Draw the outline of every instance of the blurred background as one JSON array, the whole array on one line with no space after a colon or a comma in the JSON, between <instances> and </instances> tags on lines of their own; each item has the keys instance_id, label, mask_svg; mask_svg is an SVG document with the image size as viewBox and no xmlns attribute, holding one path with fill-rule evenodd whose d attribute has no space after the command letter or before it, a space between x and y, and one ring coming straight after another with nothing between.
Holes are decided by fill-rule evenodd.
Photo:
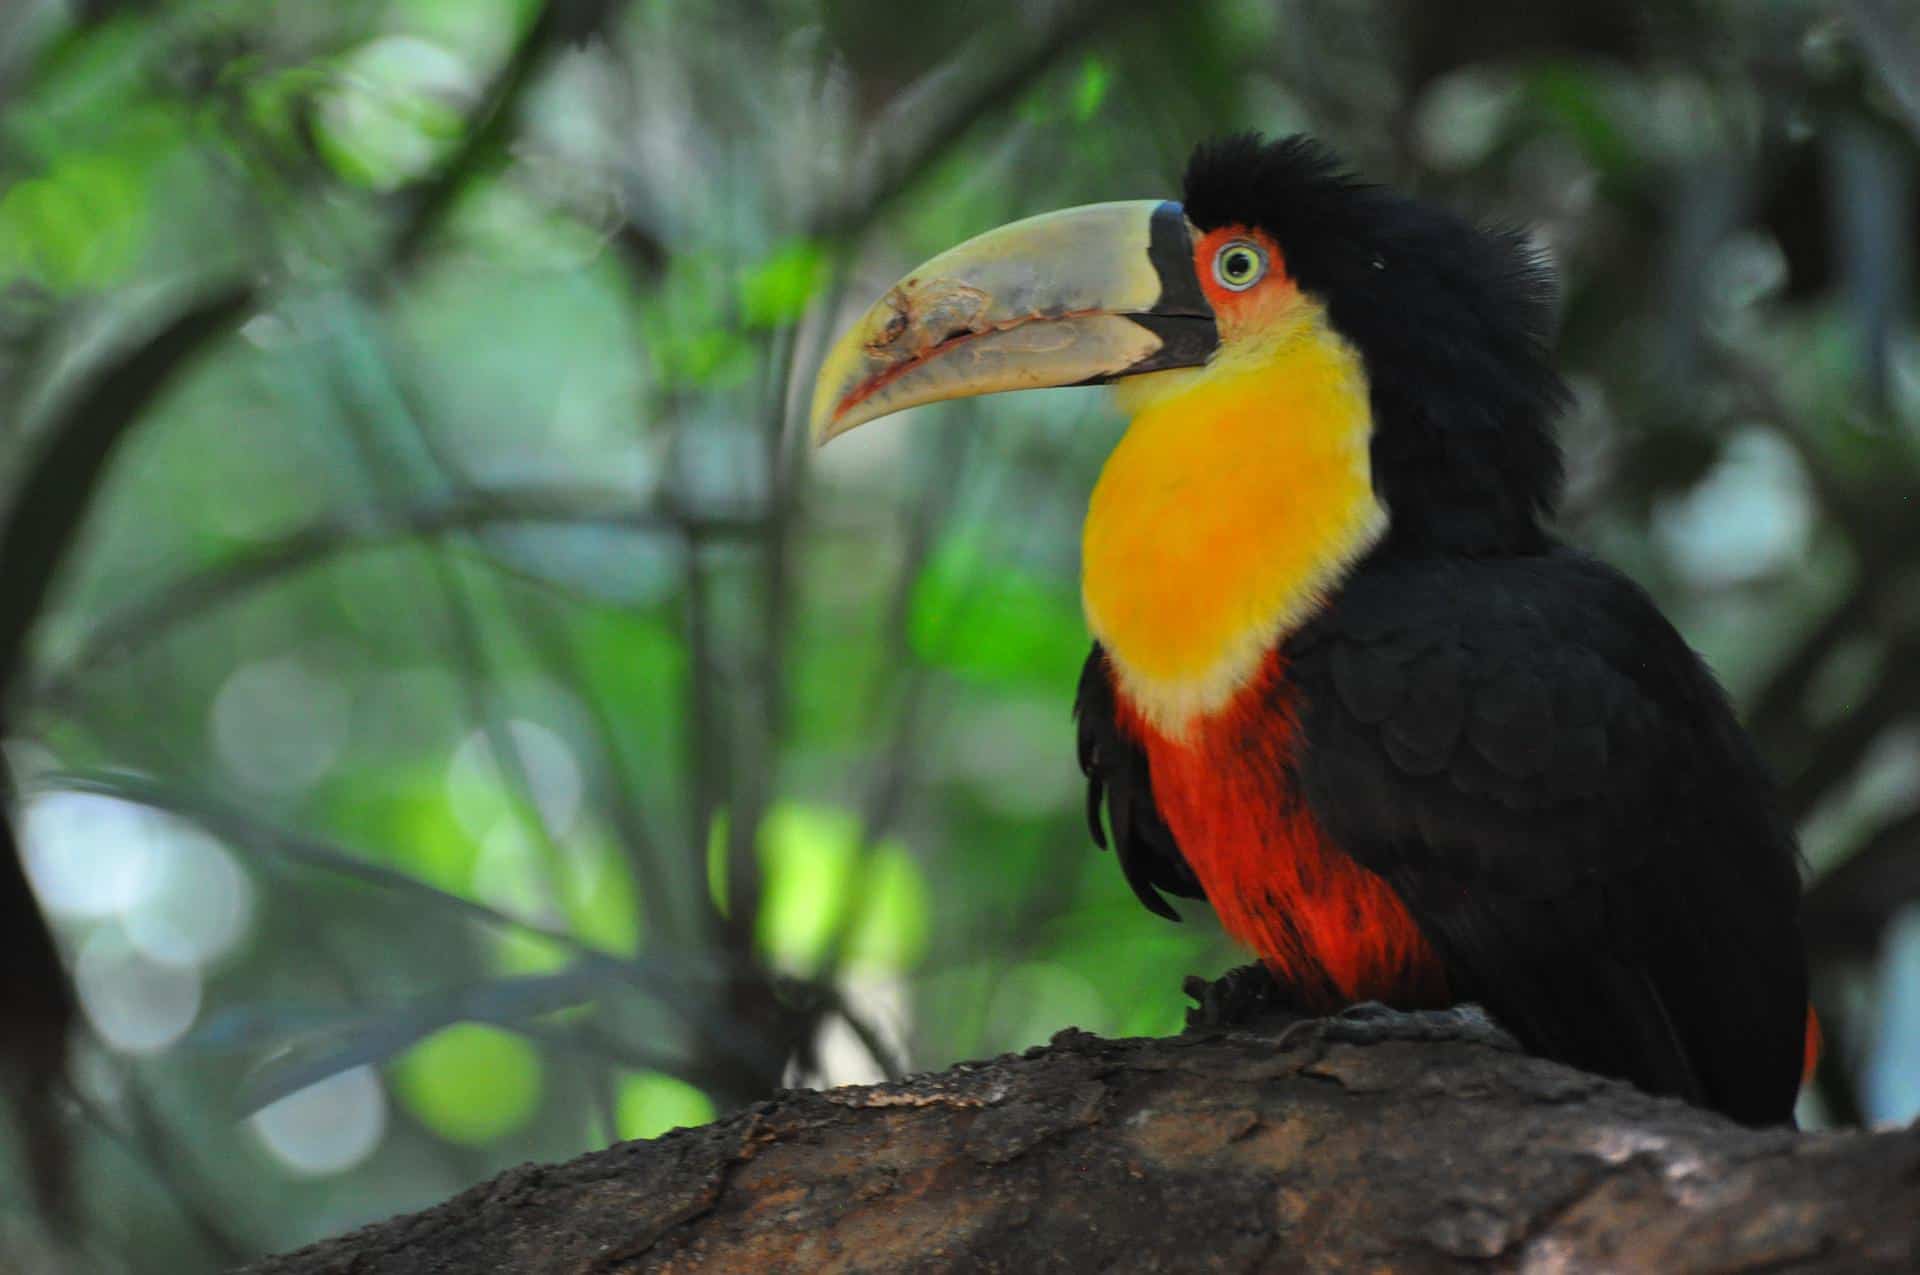
<instances>
[{"instance_id":1,"label":"blurred background","mask_svg":"<svg viewBox=\"0 0 1920 1275\"><path fill-rule=\"evenodd\" d=\"M1780 778L1809 862L1808 931L1829 1052L1803 1113L1810 1124L1901 1122L1920 1112L1920 386L1912 275L1920 149L1920 14L1906 2L1257 0L1185 5L981 0L914 8L874 0L11 0L0 8L0 457L11 505L33 500L78 527L48 593L0 578L0 645L30 640L3 689L23 861L76 980L83 1016L66 1119L77 1142L78 1247L47 1246L8 1156L0 1245L80 1270L206 1270L437 1201L502 1169L706 1120L785 1086L867 1080L1036 1044L1068 1024L1107 1034L1176 1031L1181 977L1238 963L1199 904L1175 927L1144 912L1085 833L1069 703L1086 642L1077 602L1077 532L1087 492L1121 426L1101 390L1070 390L931 407L812 454L801 421L821 341L915 261L1014 217L1093 200L1174 195L1192 142L1229 128L1316 132L1369 174L1483 217L1531 225L1564 278L1563 364L1576 390L1564 532L1645 582L1722 675ZM67 460L105 431L118 439L106 468Z\"/></svg>"}]
</instances>

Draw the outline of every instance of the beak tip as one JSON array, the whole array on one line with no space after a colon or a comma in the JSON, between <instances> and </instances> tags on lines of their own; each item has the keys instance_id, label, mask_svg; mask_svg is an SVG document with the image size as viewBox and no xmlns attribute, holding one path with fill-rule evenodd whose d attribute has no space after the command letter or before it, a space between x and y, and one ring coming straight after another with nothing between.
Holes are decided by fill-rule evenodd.
<instances>
[{"instance_id":1,"label":"beak tip","mask_svg":"<svg viewBox=\"0 0 1920 1275\"><path fill-rule=\"evenodd\" d=\"M807 431L811 444L816 448L823 446L840 432L839 422L838 397L833 391L833 379L823 367L816 381L814 394L807 419Z\"/></svg>"},{"instance_id":2,"label":"beak tip","mask_svg":"<svg viewBox=\"0 0 1920 1275\"><path fill-rule=\"evenodd\" d=\"M812 441L817 450L873 418L872 414L856 411L838 411L815 419L811 428Z\"/></svg>"},{"instance_id":3,"label":"beak tip","mask_svg":"<svg viewBox=\"0 0 1920 1275\"><path fill-rule=\"evenodd\" d=\"M808 432L812 445L816 448L822 447L858 423L840 408L839 396L826 393L824 384L822 391L813 407L808 422Z\"/></svg>"},{"instance_id":4,"label":"beak tip","mask_svg":"<svg viewBox=\"0 0 1920 1275\"><path fill-rule=\"evenodd\" d=\"M827 352L817 373L809 409L808 430L813 446L819 448L867 419L857 404L848 405L848 397L871 372L866 363L862 341L863 324L852 328Z\"/></svg>"}]
</instances>

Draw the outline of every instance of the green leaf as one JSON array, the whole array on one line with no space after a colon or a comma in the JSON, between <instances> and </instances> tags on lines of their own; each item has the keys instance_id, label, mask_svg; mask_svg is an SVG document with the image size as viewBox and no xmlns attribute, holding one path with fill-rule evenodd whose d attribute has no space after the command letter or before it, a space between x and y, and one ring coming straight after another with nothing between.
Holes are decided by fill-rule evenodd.
<instances>
[{"instance_id":1,"label":"green leaf","mask_svg":"<svg viewBox=\"0 0 1920 1275\"><path fill-rule=\"evenodd\" d=\"M448 801L448 788L443 768L424 766L413 772L390 772L376 778L361 775L354 783L341 785L338 798L330 807L332 829L347 843L367 847L389 864L443 891L468 895L480 847L454 817Z\"/></svg>"},{"instance_id":2,"label":"green leaf","mask_svg":"<svg viewBox=\"0 0 1920 1275\"><path fill-rule=\"evenodd\" d=\"M715 811L709 823L706 851L706 871L709 896L717 913L723 917L729 915L728 898L728 841L730 834L730 815L724 808Z\"/></svg>"},{"instance_id":3,"label":"green leaf","mask_svg":"<svg viewBox=\"0 0 1920 1275\"><path fill-rule=\"evenodd\" d=\"M134 174L112 156L86 155L63 161L46 175L18 183L0 201L0 279L27 277L59 292L110 281L132 266L144 241L146 211L144 194Z\"/></svg>"},{"instance_id":4,"label":"green leaf","mask_svg":"<svg viewBox=\"0 0 1920 1275\"><path fill-rule=\"evenodd\" d=\"M674 1128L693 1127L711 1122L717 1115L712 1101L702 1090L677 1078L659 1072L641 1071L628 1074L620 1082L616 1102L616 1127L622 1139L653 1139Z\"/></svg>"},{"instance_id":5,"label":"green leaf","mask_svg":"<svg viewBox=\"0 0 1920 1275\"><path fill-rule=\"evenodd\" d=\"M862 829L852 811L788 802L775 807L762 823L758 843L764 885L757 932L760 945L780 967L802 973L814 971L826 954L836 925L850 908L857 907L845 952L848 961L890 971L907 971L924 956L928 941L930 902L924 874L899 842L885 839L861 859Z\"/></svg>"},{"instance_id":6,"label":"green leaf","mask_svg":"<svg viewBox=\"0 0 1920 1275\"><path fill-rule=\"evenodd\" d=\"M377 189L391 190L430 171L450 151L466 124L462 111L451 103L466 91L472 71L459 58L434 43L411 36L385 36L368 42L344 58L328 89L319 94L313 134L319 150L345 179Z\"/></svg>"},{"instance_id":7,"label":"green leaf","mask_svg":"<svg viewBox=\"0 0 1920 1275\"><path fill-rule=\"evenodd\" d=\"M1642 164L1642 151L1617 125L1608 108L1606 86L1600 74L1572 64L1547 62L1532 75L1524 90L1539 114L1556 121L1575 141L1584 155L1607 177L1615 180L1631 174Z\"/></svg>"},{"instance_id":8,"label":"green leaf","mask_svg":"<svg viewBox=\"0 0 1920 1275\"><path fill-rule=\"evenodd\" d=\"M576 834L567 841L561 883L562 905L573 933L583 941L617 956L632 956L639 950L640 926L634 880L613 842L584 831Z\"/></svg>"},{"instance_id":9,"label":"green leaf","mask_svg":"<svg viewBox=\"0 0 1920 1275\"><path fill-rule=\"evenodd\" d=\"M751 327L772 327L795 321L825 286L830 274L829 260L823 246L810 240L796 239L777 246L773 254L751 271L742 282L740 301L743 318Z\"/></svg>"},{"instance_id":10,"label":"green leaf","mask_svg":"<svg viewBox=\"0 0 1920 1275\"><path fill-rule=\"evenodd\" d=\"M393 1080L399 1097L423 1124L449 1141L476 1146L491 1142L524 1126L532 1118L542 1092L542 1063L534 1046L510 1032L476 1023L462 1023L443 1029L416 1046L394 1064Z\"/></svg>"},{"instance_id":11,"label":"green leaf","mask_svg":"<svg viewBox=\"0 0 1920 1275\"><path fill-rule=\"evenodd\" d=\"M575 639L588 674L588 691L604 704L626 752L639 772L629 778L640 797L661 800L683 788L678 769L681 727L675 714L676 699L664 689L680 685L687 676L687 649L673 626L666 621L622 611L583 608L574 623Z\"/></svg>"},{"instance_id":12,"label":"green leaf","mask_svg":"<svg viewBox=\"0 0 1920 1275\"><path fill-rule=\"evenodd\" d=\"M249 121L280 144L290 146L300 145L301 115L311 97L329 87L329 78L326 72L315 66L297 66L289 68L263 71L253 67L228 69L221 78L238 86Z\"/></svg>"},{"instance_id":13,"label":"green leaf","mask_svg":"<svg viewBox=\"0 0 1920 1275\"><path fill-rule=\"evenodd\" d=\"M502 930L489 936L491 949L489 965L504 975L538 975L559 971L575 959L575 953L563 943L536 933L522 930Z\"/></svg>"},{"instance_id":14,"label":"green leaf","mask_svg":"<svg viewBox=\"0 0 1920 1275\"><path fill-rule=\"evenodd\" d=\"M727 281L733 277L728 259L713 251L687 251L675 255L665 280L642 312L641 322L647 354L657 377L664 385L690 385L712 390L742 383L752 375L756 364L752 342L734 326L731 314L734 289Z\"/></svg>"},{"instance_id":15,"label":"green leaf","mask_svg":"<svg viewBox=\"0 0 1920 1275\"><path fill-rule=\"evenodd\" d=\"M1088 57L1083 64L1072 91L1072 111L1076 120L1083 123L1089 121L1098 112L1106 97L1113 78L1112 68L1099 57Z\"/></svg>"},{"instance_id":16,"label":"green leaf","mask_svg":"<svg viewBox=\"0 0 1920 1275\"><path fill-rule=\"evenodd\" d=\"M1008 562L994 560L962 541L939 550L915 585L910 614L910 638L915 654L927 662L990 681L1035 681L1055 685L1069 685L1085 655L1086 640L1082 618L1068 591Z\"/></svg>"}]
</instances>

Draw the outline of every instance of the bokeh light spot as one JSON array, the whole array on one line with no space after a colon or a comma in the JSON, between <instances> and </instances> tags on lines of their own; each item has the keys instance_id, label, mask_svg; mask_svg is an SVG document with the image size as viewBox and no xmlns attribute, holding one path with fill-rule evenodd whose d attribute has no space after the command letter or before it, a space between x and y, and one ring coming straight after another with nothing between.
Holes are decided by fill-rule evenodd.
<instances>
[{"instance_id":1,"label":"bokeh light spot","mask_svg":"<svg viewBox=\"0 0 1920 1275\"><path fill-rule=\"evenodd\" d=\"M810 972L825 955L846 907L860 908L844 952L850 962L887 970L903 970L917 963L927 948L930 904L922 870L897 841L883 841L861 860L861 822L849 811L791 803L776 806L763 822L758 845L765 884L757 931L761 944L779 966L797 972Z\"/></svg>"},{"instance_id":2,"label":"bokeh light spot","mask_svg":"<svg viewBox=\"0 0 1920 1275\"><path fill-rule=\"evenodd\" d=\"M285 1166L300 1176L324 1176L345 1172L360 1164L377 1148L386 1130L388 1113L385 1091L373 1068L360 1065L327 1078L280 1099L250 1116L249 1124L269 1152Z\"/></svg>"},{"instance_id":3,"label":"bokeh light spot","mask_svg":"<svg viewBox=\"0 0 1920 1275\"><path fill-rule=\"evenodd\" d=\"M437 1032L406 1053L395 1063L394 1082L397 1095L421 1122L447 1140L470 1145L482 1145L522 1127L532 1116L541 1096L543 1067L536 1048L522 1038L499 1028L477 1023L460 1023Z\"/></svg>"},{"instance_id":4,"label":"bokeh light spot","mask_svg":"<svg viewBox=\"0 0 1920 1275\"><path fill-rule=\"evenodd\" d=\"M227 770L248 786L269 793L296 793L309 789L334 767L346 740L350 717L350 698L339 682L308 669L298 657L286 656L245 665L227 678L212 706L212 728L216 750Z\"/></svg>"},{"instance_id":5,"label":"bokeh light spot","mask_svg":"<svg viewBox=\"0 0 1920 1275\"><path fill-rule=\"evenodd\" d=\"M55 914L78 919L95 919L119 915L139 906L155 889L159 875L155 861L155 823L163 817L133 803L90 793L55 791L33 797L23 819L24 863L30 879L42 903Z\"/></svg>"},{"instance_id":6,"label":"bokeh light spot","mask_svg":"<svg viewBox=\"0 0 1920 1275\"><path fill-rule=\"evenodd\" d=\"M1890 925L1883 940L1880 970L1882 1007L1874 1044L1861 1077L1861 1095L1867 1119L1877 1127L1901 1127L1920 1116L1920 1071L1912 1063L1920 1054L1920 905L1908 905Z\"/></svg>"},{"instance_id":7,"label":"bokeh light spot","mask_svg":"<svg viewBox=\"0 0 1920 1275\"><path fill-rule=\"evenodd\" d=\"M1705 587L1724 587L1750 581L1797 563L1806 551L1812 535L1814 512L1806 474L1791 446L1771 431L1751 427L1732 437L1716 467L1691 492L1660 504L1654 522L1655 533L1681 570L1693 581Z\"/></svg>"},{"instance_id":8,"label":"bokeh light spot","mask_svg":"<svg viewBox=\"0 0 1920 1275\"><path fill-rule=\"evenodd\" d=\"M370 40L346 58L332 87L321 97L314 133L321 150L345 178L379 189L388 189L425 171L454 143L462 104L472 94L471 73L461 60L435 43L412 36L396 35Z\"/></svg>"},{"instance_id":9,"label":"bokeh light spot","mask_svg":"<svg viewBox=\"0 0 1920 1275\"><path fill-rule=\"evenodd\" d=\"M652 1139L674 1128L698 1126L712 1121L716 1113L712 1101L702 1090L675 1077L652 1071L631 1073L621 1081L616 1102L616 1119L619 1136L623 1139Z\"/></svg>"},{"instance_id":10,"label":"bokeh light spot","mask_svg":"<svg viewBox=\"0 0 1920 1275\"><path fill-rule=\"evenodd\" d=\"M570 831L580 812L585 783L569 746L555 731L534 722L515 718L504 727L505 742L515 750L510 764L523 774L546 829L557 838ZM449 800L462 826L475 837L487 837L503 819L512 818L516 788L495 757L492 739L484 729L471 732L456 751L447 775Z\"/></svg>"},{"instance_id":11,"label":"bokeh light spot","mask_svg":"<svg viewBox=\"0 0 1920 1275\"><path fill-rule=\"evenodd\" d=\"M83 1010L96 1032L113 1047L127 1053L151 1053L168 1047L192 1026L201 1004L202 982L196 970L157 962L136 951L115 928L101 928L86 940L74 965L75 982Z\"/></svg>"},{"instance_id":12,"label":"bokeh light spot","mask_svg":"<svg viewBox=\"0 0 1920 1275\"><path fill-rule=\"evenodd\" d=\"M131 944L145 956L163 963L203 968L226 954L246 935L253 913L253 889L249 878L227 850L198 829L170 820L165 839L159 842L157 886L124 917L123 925Z\"/></svg>"}]
</instances>

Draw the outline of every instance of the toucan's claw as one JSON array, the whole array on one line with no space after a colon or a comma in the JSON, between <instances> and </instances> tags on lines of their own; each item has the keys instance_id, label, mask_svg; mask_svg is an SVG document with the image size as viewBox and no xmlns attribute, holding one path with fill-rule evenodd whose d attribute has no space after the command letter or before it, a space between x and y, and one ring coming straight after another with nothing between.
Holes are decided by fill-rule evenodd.
<instances>
[{"instance_id":1,"label":"toucan's claw","mask_svg":"<svg viewBox=\"0 0 1920 1275\"><path fill-rule=\"evenodd\" d=\"M1465 1003L1442 1010L1399 1010L1377 1001L1359 1002L1329 1016L1312 1016L1290 1002L1284 989L1262 963L1237 967L1212 982L1193 975L1184 980L1183 992L1197 1003L1187 1013L1188 1032L1235 1030L1275 1036L1278 1048L1284 1051L1314 1043L1370 1045L1400 1041L1423 1043L1454 1042L1477 1044L1512 1052L1524 1052L1519 1043L1478 1004Z\"/></svg>"},{"instance_id":2,"label":"toucan's claw","mask_svg":"<svg viewBox=\"0 0 1920 1275\"><path fill-rule=\"evenodd\" d=\"M1456 1042L1482 1045L1511 1052L1525 1052L1515 1038L1496 1023L1480 1004L1466 1003L1442 1010L1401 1011L1373 1000L1349 1006L1334 1015L1302 1021L1287 1029L1279 1039L1282 1050L1309 1041L1370 1045L1401 1041L1421 1043Z\"/></svg>"},{"instance_id":3,"label":"toucan's claw","mask_svg":"<svg viewBox=\"0 0 1920 1275\"><path fill-rule=\"evenodd\" d=\"M1285 992L1266 967L1258 962L1233 969L1212 982L1195 975L1186 977L1183 992L1197 1003L1187 1011L1187 1031L1246 1030L1281 1034L1301 1024L1316 1021L1288 1000Z\"/></svg>"}]
</instances>

